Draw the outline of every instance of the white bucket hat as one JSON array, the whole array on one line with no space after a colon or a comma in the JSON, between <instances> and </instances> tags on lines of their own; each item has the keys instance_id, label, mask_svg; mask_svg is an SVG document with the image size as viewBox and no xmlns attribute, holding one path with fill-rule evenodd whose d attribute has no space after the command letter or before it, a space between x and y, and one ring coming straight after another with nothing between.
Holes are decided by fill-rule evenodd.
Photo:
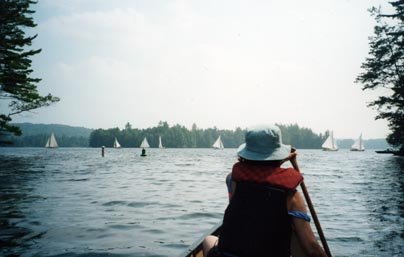
<instances>
[{"instance_id":1,"label":"white bucket hat","mask_svg":"<svg viewBox=\"0 0 404 257\"><path fill-rule=\"evenodd\" d=\"M248 129L245 138L245 143L239 146L237 152L239 156L247 160L260 161L278 160L282 160L289 156L291 149L291 145L284 145L282 142L282 137L281 132L278 126L274 125L262 125L260 126L255 126Z\"/></svg>"}]
</instances>

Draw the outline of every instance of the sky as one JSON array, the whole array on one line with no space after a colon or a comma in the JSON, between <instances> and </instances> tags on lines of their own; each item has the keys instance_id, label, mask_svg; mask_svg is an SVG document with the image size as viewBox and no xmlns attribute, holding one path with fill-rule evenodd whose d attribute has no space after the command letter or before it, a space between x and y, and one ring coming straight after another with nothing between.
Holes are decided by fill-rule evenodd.
<instances>
[{"instance_id":1,"label":"sky","mask_svg":"<svg viewBox=\"0 0 404 257\"><path fill-rule=\"evenodd\" d=\"M385 1L367 0L248 1L230 0L168 0L164 1L154 0L135 1L131 0L41 0L32 8L36 10L34 17L38 26L27 33L39 35L32 46L43 50L33 59L34 76L43 78L37 89L42 93L60 97L61 101L51 106L15 117L14 122L52 123L93 128L123 127L129 121L133 127L144 128L156 126L159 121L166 121L171 125L180 124L190 128L194 122L201 128L216 127L220 129L231 129L266 123L297 124L311 129L318 134L332 129L336 138L357 138L361 132L364 138L384 138L388 133L387 121L382 120L374 121L377 111L366 106L382 92L374 91L362 91L360 84L355 83L355 79L362 71L361 66L369 52L369 38L373 33L375 22L366 9L381 5L388 11Z\"/></svg>"}]
</instances>

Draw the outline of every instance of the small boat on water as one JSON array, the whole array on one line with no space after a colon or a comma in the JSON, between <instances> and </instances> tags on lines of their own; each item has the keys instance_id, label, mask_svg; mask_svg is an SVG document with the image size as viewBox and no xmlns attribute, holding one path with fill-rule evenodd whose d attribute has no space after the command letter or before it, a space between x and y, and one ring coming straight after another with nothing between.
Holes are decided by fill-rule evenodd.
<instances>
[{"instance_id":1,"label":"small boat on water","mask_svg":"<svg viewBox=\"0 0 404 257\"><path fill-rule=\"evenodd\" d=\"M364 144L363 146L362 134L360 134L359 138L355 141L351 148L351 151L365 151Z\"/></svg>"},{"instance_id":2,"label":"small boat on water","mask_svg":"<svg viewBox=\"0 0 404 257\"><path fill-rule=\"evenodd\" d=\"M48 139L45 145L46 148L57 148L58 146L54 133L52 133L50 137Z\"/></svg>"},{"instance_id":3,"label":"small boat on water","mask_svg":"<svg viewBox=\"0 0 404 257\"><path fill-rule=\"evenodd\" d=\"M182 254L181 253L180 257L203 257L203 242L205 237L209 235L219 236L222 224L221 223L216 225L212 228L204 235L200 238L192 245ZM296 235L292 232L291 245L292 257L307 257L307 256L303 251L300 245L297 240ZM268 253L268 256L270 256L270 253Z\"/></svg>"},{"instance_id":4,"label":"small boat on water","mask_svg":"<svg viewBox=\"0 0 404 257\"><path fill-rule=\"evenodd\" d=\"M159 144L158 148L161 149L163 149L164 148L162 144L162 140L160 135L159 138Z\"/></svg>"},{"instance_id":5,"label":"small boat on water","mask_svg":"<svg viewBox=\"0 0 404 257\"><path fill-rule=\"evenodd\" d=\"M145 137L142 142L140 146L142 149L141 157L142 156L147 156L145 148L149 148L150 146L148 142L146 137Z\"/></svg>"},{"instance_id":6,"label":"small boat on water","mask_svg":"<svg viewBox=\"0 0 404 257\"><path fill-rule=\"evenodd\" d=\"M116 137L115 138L115 139L113 147L116 148L121 148L121 146L118 141Z\"/></svg>"},{"instance_id":7,"label":"small boat on water","mask_svg":"<svg viewBox=\"0 0 404 257\"><path fill-rule=\"evenodd\" d=\"M329 135L325 141L322 146L323 151L338 151L338 147L333 135L333 131L331 131Z\"/></svg>"},{"instance_id":8,"label":"small boat on water","mask_svg":"<svg viewBox=\"0 0 404 257\"><path fill-rule=\"evenodd\" d=\"M224 149L224 146L221 140L221 136L220 135L212 146L214 149Z\"/></svg>"},{"instance_id":9,"label":"small boat on water","mask_svg":"<svg viewBox=\"0 0 404 257\"><path fill-rule=\"evenodd\" d=\"M398 150L394 150L394 149L389 148L385 150L377 150L374 152L381 154L392 154L396 155L400 152Z\"/></svg>"}]
</instances>

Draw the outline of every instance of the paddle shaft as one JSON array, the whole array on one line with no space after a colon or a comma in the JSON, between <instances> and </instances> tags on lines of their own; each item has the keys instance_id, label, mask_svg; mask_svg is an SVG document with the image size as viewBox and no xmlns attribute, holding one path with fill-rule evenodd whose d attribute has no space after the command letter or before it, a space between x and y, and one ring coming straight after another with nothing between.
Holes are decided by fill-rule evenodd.
<instances>
[{"instance_id":1,"label":"paddle shaft","mask_svg":"<svg viewBox=\"0 0 404 257\"><path fill-rule=\"evenodd\" d=\"M322 229L318 218L312 202L307 189L304 182L303 181L300 185L309 209L315 224L318 233L324 249L328 257L332 257L331 253L328 246L327 242ZM291 163L294 169L297 170L300 174L300 170L297 163L296 159L295 158L290 160Z\"/></svg>"}]
</instances>

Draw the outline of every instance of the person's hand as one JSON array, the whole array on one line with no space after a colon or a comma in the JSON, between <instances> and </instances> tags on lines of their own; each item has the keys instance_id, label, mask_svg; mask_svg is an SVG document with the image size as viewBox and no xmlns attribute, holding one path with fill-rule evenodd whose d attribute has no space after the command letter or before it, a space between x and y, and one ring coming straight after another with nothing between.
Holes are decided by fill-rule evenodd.
<instances>
[{"instance_id":1,"label":"person's hand","mask_svg":"<svg viewBox=\"0 0 404 257\"><path fill-rule=\"evenodd\" d=\"M289 161L296 160L297 155L296 148L292 147L291 150L290 154L284 159L283 158L282 163Z\"/></svg>"}]
</instances>

